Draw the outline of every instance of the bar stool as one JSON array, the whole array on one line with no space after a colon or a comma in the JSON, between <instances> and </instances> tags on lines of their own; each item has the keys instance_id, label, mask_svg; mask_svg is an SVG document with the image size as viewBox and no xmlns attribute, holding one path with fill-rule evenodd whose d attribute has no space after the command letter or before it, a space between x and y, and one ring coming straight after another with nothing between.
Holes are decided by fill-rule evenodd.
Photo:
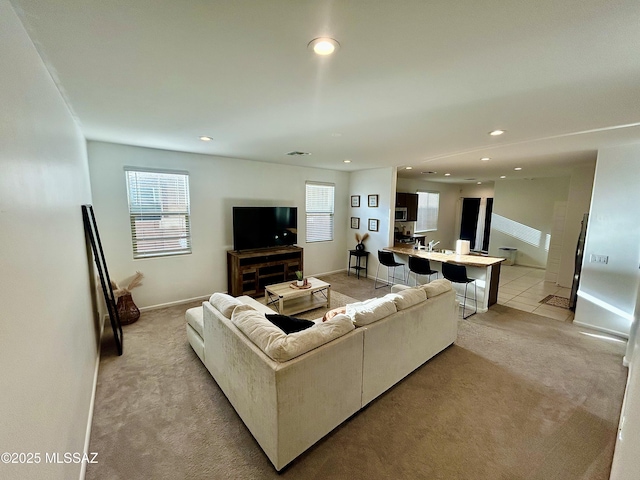
<instances>
[{"instance_id":1,"label":"bar stool","mask_svg":"<svg viewBox=\"0 0 640 480\"><path fill-rule=\"evenodd\" d=\"M387 286L391 286L391 282L390 279L395 279L399 280L401 279L395 276L395 268L401 266L403 267L403 272L402 283L406 282L405 277L405 264L401 262L397 262L392 252L378 250L378 257L379 263L376 271L376 275L374 283L374 288L381 288ZM378 275L380 265L384 265L387 269L387 283L380 286L382 287L377 287Z\"/></svg>"},{"instance_id":2,"label":"bar stool","mask_svg":"<svg viewBox=\"0 0 640 480\"><path fill-rule=\"evenodd\" d=\"M408 265L409 271L415 273L415 285L418 286L418 275L428 275L428 282L432 281L431 280L431 275L436 274L436 279L438 272L431 269L429 260L425 258L413 256L409 256Z\"/></svg>"},{"instance_id":3,"label":"bar stool","mask_svg":"<svg viewBox=\"0 0 640 480\"><path fill-rule=\"evenodd\" d=\"M446 262L442 264L442 273L444 278L454 283L465 283L465 289L463 305L462 318L465 319L476 313L477 313L477 286L475 280L467 277L466 267L463 265L454 264ZM467 295L467 288L469 283L474 283L474 296L475 310L467 316L464 315L466 307Z\"/></svg>"}]
</instances>

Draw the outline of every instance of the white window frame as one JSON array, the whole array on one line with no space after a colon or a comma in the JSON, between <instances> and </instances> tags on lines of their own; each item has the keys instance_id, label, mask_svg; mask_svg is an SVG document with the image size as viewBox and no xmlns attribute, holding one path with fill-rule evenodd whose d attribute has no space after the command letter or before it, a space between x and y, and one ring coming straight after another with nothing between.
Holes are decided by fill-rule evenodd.
<instances>
[{"instance_id":1,"label":"white window frame","mask_svg":"<svg viewBox=\"0 0 640 480\"><path fill-rule=\"evenodd\" d=\"M416 232L428 232L437 231L439 215L439 206L440 192L434 191L418 191L418 212L416 226ZM428 215L427 211L434 207L429 203L434 202L433 195L437 196L435 208L435 219L421 218L425 215ZM427 205L421 208L421 201L424 195L427 195L426 200Z\"/></svg>"},{"instance_id":2,"label":"white window frame","mask_svg":"<svg viewBox=\"0 0 640 480\"><path fill-rule=\"evenodd\" d=\"M189 172L183 171L163 170L133 167L124 167L127 191L133 258L138 259L189 254L192 252L191 246ZM138 194L141 189L140 182L152 182L158 180L156 187L147 187L152 195L143 196ZM152 228L157 235L144 234L141 223L148 219ZM160 217L151 219L148 217Z\"/></svg>"},{"instance_id":3,"label":"white window frame","mask_svg":"<svg viewBox=\"0 0 640 480\"><path fill-rule=\"evenodd\" d=\"M305 199L306 229L305 238L307 243L325 242L334 240L334 232L335 226L334 222L335 200L335 184L318 182L307 181L305 184ZM315 204L310 204L312 200L309 188L319 187L317 194L321 188L331 192L331 198L324 202L319 202ZM313 222L321 220L325 217L329 222L323 235L321 229L313 227Z\"/></svg>"}]
</instances>

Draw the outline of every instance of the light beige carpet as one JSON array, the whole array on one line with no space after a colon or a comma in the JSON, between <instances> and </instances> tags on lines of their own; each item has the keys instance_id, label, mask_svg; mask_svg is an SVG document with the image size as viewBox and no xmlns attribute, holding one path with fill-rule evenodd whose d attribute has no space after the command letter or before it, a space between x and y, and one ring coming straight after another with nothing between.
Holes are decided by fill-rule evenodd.
<instances>
[{"instance_id":1,"label":"light beige carpet","mask_svg":"<svg viewBox=\"0 0 640 480\"><path fill-rule=\"evenodd\" d=\"M625 345L584 335L582 328L499 305L459 323L459 336L455 345L442 352L316 444L278 475L186 340L184 320L186 305L143 313L138 322L125 327L124 357L116 357L104 342L89 451L98 452L98 464L88 466L86 479L400 479L607 480L627 371L621 365Z\"/></svg>"}]
</instances>

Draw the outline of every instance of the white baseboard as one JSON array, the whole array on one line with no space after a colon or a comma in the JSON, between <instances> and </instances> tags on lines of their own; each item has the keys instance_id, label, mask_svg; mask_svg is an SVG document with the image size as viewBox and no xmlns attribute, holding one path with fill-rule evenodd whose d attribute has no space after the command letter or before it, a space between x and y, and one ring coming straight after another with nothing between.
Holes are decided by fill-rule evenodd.
<instances>
[{"instance_id":1,"label":"white baseboard","mask_svg":"<svg viewBox=\"0 0 640 480\"><path fill-rule=\"evenodd\" d=\"M98 375L100 362L101 346L101 340L103 331L102 327L100 335L100 340L98 343L98 348L92 389L92 393L90 401L84 445L83 452L88 454L89 452L91 430L96 396ZM82 462L80 471L79 480L84 480L86 475L87 462Z\"/></svg>"},{"instance_id":2,"label":"white baseboard","mask_svg":"<svg viewBox=\"0 0 640 480\"><path fill-rule=\"evenodd\" d=\"M343 269L341 269L327 272L310 274L309 276L316 277L327 275L335 274L338 273L345 272L348 270L345 268Z\"/></svg>"},{"instance_id":3,"label":"white baseboard","mask_svg":"<svg viewBox=\"0 0 640 480\"><path fill-rule=\"evenodd\" d=\"M170 302L139 308L141 312L153 310L179 305L193 302L198 301L204 301L210 298L211 294L202 296Z\"/></svg>"},{"instance_id":4,"label":"white baseboard","mask_svg":"<svg viewBox=\"0 0 640 480\"><path fill-rule=\"evenodd\" d=\"M582 322L574 320L572 324L576 325L605 333L612 335L619 338L627 340L629 339L629 335L622 332L617 331L605 328Z\"/></svg>"}]
</instances>

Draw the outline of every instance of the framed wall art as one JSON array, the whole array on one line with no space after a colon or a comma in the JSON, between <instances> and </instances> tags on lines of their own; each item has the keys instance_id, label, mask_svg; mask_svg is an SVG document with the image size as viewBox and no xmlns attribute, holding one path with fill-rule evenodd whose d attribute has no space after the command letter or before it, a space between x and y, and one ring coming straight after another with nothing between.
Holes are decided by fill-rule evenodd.
<instances>
[{"instance_id":1,"label":"framed wall art","mask_svg":"<svg viewBox=\"0 0 640 480\"><path fill-rule=\"evenodd\" d=\"M358 195L352 195L351 198L351 207L360 207L360 196Z\"/></svg>"},{"instance_id":2,"label":"framed wall art","mask_svg":"<svg viewBox=\"0 0 640 480\"><path fill-rule=\"evenodd\" d=\"M376 194L372 194L374 195L368 195L368 206L371 207L378 207L378 195Z\"/></svg>"},{"instance_id":3,"label":"framed wall art","mask_svg":"<svg viewBox=\"0 0 640 480\"><path fill-rule=\"evenodd\" d=\"M360 225L360 218L358 217L351 217L351 228L354 229L359 229Z\"/></svg>"},{"instance_id":4,"label":"framed wall art","mask_svg":"<svg viewBox=\"0 0 640 480\"><path fill-rule=\"evenodd\" d=\"M377 232L379 228L379 220L377 219L369 219L368 222L368 230L371 231L375 231Z\"/></svg>"}]
</instances>

